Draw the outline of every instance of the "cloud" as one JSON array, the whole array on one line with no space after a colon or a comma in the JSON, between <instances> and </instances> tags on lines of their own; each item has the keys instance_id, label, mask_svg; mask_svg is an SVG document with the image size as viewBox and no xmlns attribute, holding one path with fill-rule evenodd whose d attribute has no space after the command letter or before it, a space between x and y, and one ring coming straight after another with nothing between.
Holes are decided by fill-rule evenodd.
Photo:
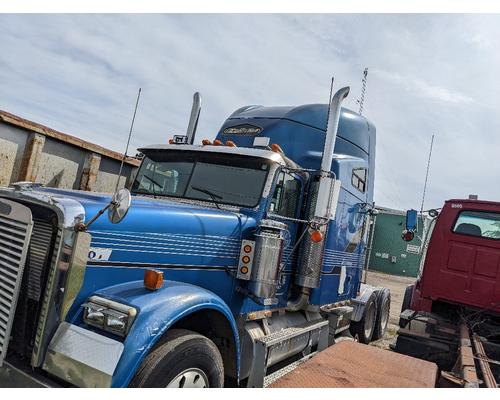
<instances>
[{"instance_id":1,"label":"cloud","mask_svg":"<svg viewBox=\"0 0 500 400\"><path fill-rule=\"evenodd\" d=\"M475 100L469 96L463 94L445 87L430 84L424 80L407 76L403 76L399 74L378 69L370 71L382 79L390 81L395 84L400 86L405 91L412 95L433 101L446 103L465 104L473 103Z\"/></svg>"},{"instance_id":2,"label":"cloud","mask_svg":"<svg viewBox=\"0 0 500 400\"><path fill-rule=\"evenodd\" d=\"M166 142L171 135L185 132L193 93L200 90L204 100L197 138L213 138L224 120L236 109L246 104L291 105L324 102L328 99L330 77L335 74L336 86L351 85L351 93L345 105L357 111L363 68L370 67L364 113L377 127L377 145L375 201L381 205L400 208L419 207L431 134L436 134L426 204L437 207L447 198L476 193L482 198L500 199L500 170L491 165L500 146L500 118L498 114L500 50L500 15L349 14L273 15L267 14L181 15L92 15L57 15L0 15L0 35L3 55L0 59L0 108L118 151L123 152L138 88L143 88L131 147Z\"/></svg>"}]
</instances>

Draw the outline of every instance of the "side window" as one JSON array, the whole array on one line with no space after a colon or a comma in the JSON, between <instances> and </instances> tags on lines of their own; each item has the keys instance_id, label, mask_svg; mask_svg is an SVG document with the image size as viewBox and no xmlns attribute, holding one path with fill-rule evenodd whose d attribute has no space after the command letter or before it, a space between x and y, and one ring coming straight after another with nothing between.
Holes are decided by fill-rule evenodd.
<instances>
[{"instance_id":1,"label":"side window","mask_svg":"<svg viewBox=\"0 0 500 400\"><path fill-rule=\"evenodd\" d=\"M479 211L462 211L459 216L453 228L454 233L485 238L492 239L500 239L500 213Z\"/></svg>"},{"instance_id":2,"label":"side window","mask_svg":"<svg viewBox=\"0 0 500 400\"><path fill-rule=\"evenodd\" d=\"M356 168L358 169L353 169L352 174L352 185L356 188L361 192L364 193L366 190L367 173L367 169L365 168Z\"/></svg>"},{"instance_id":3,"label":"side window","mask_svg":"<svg viewBox=\"0 0 500 400\"><path fill-rule=\"evenodd\" d=\"M269 208L269 212L286 217L294 218L299 200L301 183L298 179L287 173L281 172L279 175L274 194Z\"/></svg>"}]
</instances>

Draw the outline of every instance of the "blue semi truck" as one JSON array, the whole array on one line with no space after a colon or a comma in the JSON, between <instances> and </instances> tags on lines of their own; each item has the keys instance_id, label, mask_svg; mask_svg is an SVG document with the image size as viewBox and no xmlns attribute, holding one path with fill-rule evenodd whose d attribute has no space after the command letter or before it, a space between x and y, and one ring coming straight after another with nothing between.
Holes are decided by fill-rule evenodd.
<instances>
[{"instance_id":1,"label":"blue semi truck","mask_svg":"<svg viewBox=\"0 0 500 400\"><path fill-rule=\"evenodd\" d=\"M391 293L361 283L370 213L373 209L373 198L376 130L373 124L359 114L340 107L350 88L339 89L328 103L289 107L246 106L237 110L224 122L215 140L193 145L198 113L194 113L187 136L175 136L168 143L141 148L142 162L130 191L122 189L111 195L50 188L26 182L0 189L0 381L3 385L34 384L91 387L262 387L269 375L334 343L337 335L349 332L364 344L384 335L388 319Z\"/></svg>"}]
</instances>

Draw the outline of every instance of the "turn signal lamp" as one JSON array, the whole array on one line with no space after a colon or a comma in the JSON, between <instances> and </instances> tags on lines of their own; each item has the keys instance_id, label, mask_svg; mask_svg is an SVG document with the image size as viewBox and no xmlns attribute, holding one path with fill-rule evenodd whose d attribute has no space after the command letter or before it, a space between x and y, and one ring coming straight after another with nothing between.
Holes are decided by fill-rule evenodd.
<instances>
[{"instance_id":1,"label":"turn signal lamp","mask_svg":"<svg viewBox=\"0 0 500 400\"><path fill-rule=\"evenodd\" d=\"M211 141L207 139L203 139L202 141L202 145L212 145L212 142Z\"/></svg>"},{"instance_id":2,"label":"turn signal lamp","mask_svg":"<svg viewBox=\"0 0 500 400\"><path fill-rule=\"evenodd\" d=\"M323 239L323 234L318 230L314 230L310 235L311 241L315 242L316 243L321 242Z\"/></svg>"},{"instance_id":3,"label":"turn signal lamp","mask_svg":"<svg viewBox=\"0 0 500 400\"><path fill-rule=\"evenodd\" d=\"M283 153L283 151L281 147L277 144L272 144L271 147L272 151L279 153Z\"/></svg>"},{"instance_id":4,"label":"turn signal lamp","mask_svg":"<svg viewBox=\"0 0 500 400\"><path fill-rule=\"evenodd\" d=\"M163 283L163 272L151 269L147 269L144 273L144 287L149 290L153 290L151 291L157 290L161 288Z\"/></svg>"},{"instance_id":5,"label":"turn signal lamp","mask_svg":"<svg viewBox=\"0 0 500 400\"><path fill-rule=\"evenodd\" d=\"M237 147L234 141L230 140L226 141L226 146L233 147Z\"/></svg>"},{"instance_id":6,"label":"turn signal lamp","mask_svg":"<svg viewBox=\"0 0 500 400\"><path fill-rule=\"evenodd\" d=\"M221 140L217 139L215 141L214 139L213 145L218 146L224 145L223 144L223 142Z\"/></svg>"}]
</instances>

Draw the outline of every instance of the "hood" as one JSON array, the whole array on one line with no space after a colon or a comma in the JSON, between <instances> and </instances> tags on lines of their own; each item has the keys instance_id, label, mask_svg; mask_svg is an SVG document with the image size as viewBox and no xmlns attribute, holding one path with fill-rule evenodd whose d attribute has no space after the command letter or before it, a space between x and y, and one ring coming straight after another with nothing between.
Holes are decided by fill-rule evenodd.
<instances>
[{"instance_id":1,"label":"hood","mask_svg":"<svg viewBox=\"0 0 500 400\"><path fill-rule=\"evenodd\" d=\"M125 218L119 224L112 224L105 215L100 216L89 228L89 232L92 236L91 249L89 260L96 263L132 263L194 265L233 265L237 260L240 248L241 239L249 236L256 226L255 219L240 213L178 202L165 199L155 199L139 196L132 196L131 206ZM40 190L54 195L70 198L79 202L85 210L85 221L89 220L108 204L112 194L106 194L46 188Z\"/></svg>"}]
</instances>

